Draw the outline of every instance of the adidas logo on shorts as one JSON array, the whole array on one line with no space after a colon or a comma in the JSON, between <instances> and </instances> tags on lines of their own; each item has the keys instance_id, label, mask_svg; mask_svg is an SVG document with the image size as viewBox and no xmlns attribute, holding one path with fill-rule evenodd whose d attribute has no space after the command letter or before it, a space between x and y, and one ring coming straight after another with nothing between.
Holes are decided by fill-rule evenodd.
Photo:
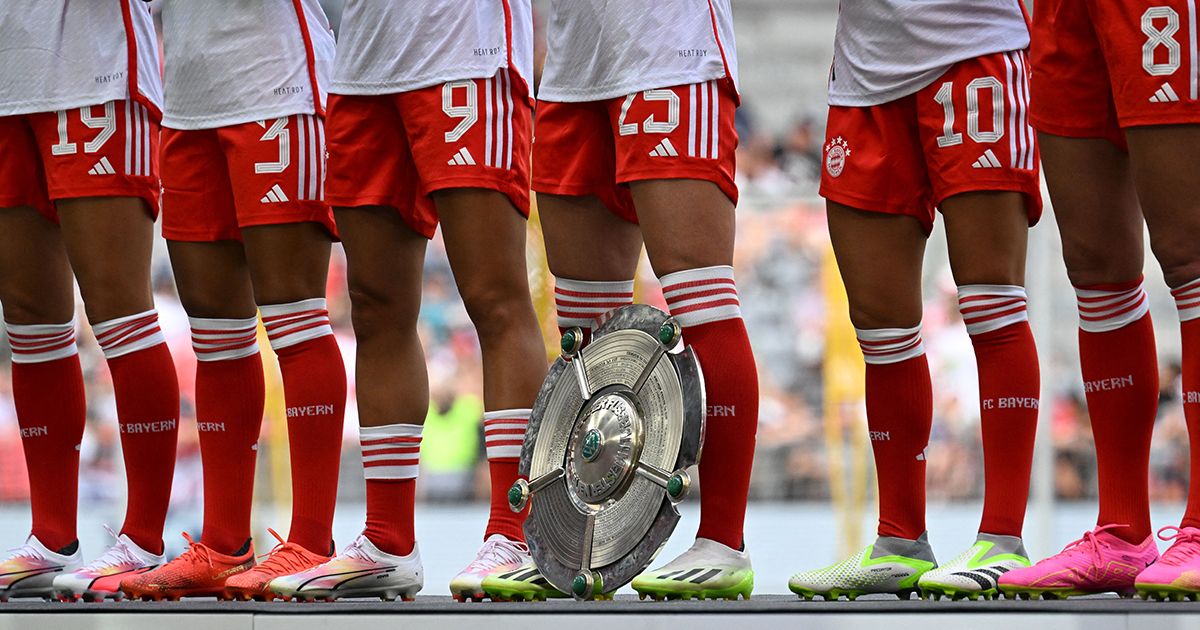
<instances>
[{"instance_id":1,"label":"adidas logo on shorts","mask_svg":"<svg viewBox=\"0 0 1200 630\"><path fill-rule=\"evenodd\" d=\"M98 162L88 171L88 175L112 175L117 174L106 156L102 156Z\"/></svg>"},{"instance_id":2,"label":"adidas logo on shorts","mask_svg":"<svg viewBox=\"0 0 1200 630\"><path fill-rule=\"evenodd\" d=\"M673 145L668 138L664 138L653 150L649 152L649 156L654 157L677 157L678 153Z\"/></svg>"},{"instance_id":3,"label":"adidas logo on shorts","mask_svg":"<svg viewBox=\"0 0 1200 630\"><path fill-rule=\"evenodd\" d=\"M1152 103L1177 102L1180 100L1177 94L1169 83L1164 82L1162 85L1148 100Z\"/></svg>"},{"instance_id":4,"label":"adidas logo on shorts","mask_svg":"<svg viewBox=\"0 0 1200 630\"><path fill-rule=\"evenodd\" d=\"M466 147L462 147L447 163L448 165L455 166L469 165L474 166L476 162L471 154Z\"/></svg>"},{"instance_id":5,"label":"adidas logo on shorts","mask_svg":"<svg viewBox=\"0 0 1200 630\"><path fill-rule=\"evenodd\" d=\"M991 149L987 149L984 154L977 159L972 165L972 168L1000 168L1001 164Z\"/></svg>"},{"instance_id":6,"label":"adidas logo on shorts","mask_svg":"<svg viewBox=\"0 0 1200 630\"><path fill-rule=\"evenodd\" d=\"M260 199L260 202L265 204L270 203L277 203L288 202L289 199L277 183Z\"/></svg>"}]
</instances>

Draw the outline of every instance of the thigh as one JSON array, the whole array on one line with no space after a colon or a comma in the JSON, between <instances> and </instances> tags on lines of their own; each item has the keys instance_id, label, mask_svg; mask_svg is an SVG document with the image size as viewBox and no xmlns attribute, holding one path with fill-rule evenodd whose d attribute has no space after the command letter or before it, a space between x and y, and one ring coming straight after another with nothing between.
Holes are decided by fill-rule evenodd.
<instances>
[{"instance_id":1,"label":"thigh","mask_svg":"<svg viewBox=\"0 0 1200 630\"><path fill-rule=\"evenodd\" d=\"M455 188L436 192L434 196L441 222L446 249L460 292L468 302L475 296L490 294L518 297L529 303L529 288L526 261L526 246L527 224L525 218L506 196L497 191L477 188Z\"/></svg>"},{"instance_id":2,"label":"thigh","mask_svg":"<svg viewBox=\"0 0 1200 630\"><path fill-rule=\"evenodd\" d=\"M616 182L623 185L650 180L683 179L711 182L736 206L738 195L734 177L738 138L734 123L737 97L731 82L723 79L706 82L647 90L607 101L609 131L614 139L616 156Z\"/></svg>"},{"instance_id":3,"label":"thigh","mask_svg":"<svg viewBox=\"0 0 1200 630\"><path fill-rule=\"evenodd\" d=\"M827 216L831 240L840 273L846 289L850 308L850 318L854 326L859 329L912 328L922 321L921 277L926 235L920 223L911 217L862 211L831 201L827 205Z\"/></svg>"},{"instance_id":4,"label":"thigh","mask_svg":"<svg viewBox=\"0 0 1200 630\"><path fill-rule=\"evenodd\" d=\"M74 287L65 247L57 226L31 206L0 208L0 303L5 321L12 324L56 324L70 321L74 314Z\"/></svg>"},{"instance_id":5,"label":"thigh","mask_svg":"<svg viewBox=\"0 0 1200 630\"><path fill-rule=\"evenodd\" d=\"M56 202L63 237L71 265L80 288L89 320L99 322L146 311L154 307L151 288L151 259L154 236L154 219L147 211L145 199L135 197L64 198Z\"/></svg>"},{"instance_id":6,"label":"thigh","mask_svg":"<svg viewBox=\"0 0 1200 630\"><path fill-rule=\"evenodd\" d=\"M238 227L245 228L310 222L317 224L336 237L336 228L330 206L324 200L326 158L324 122L315 115L298 114L290 116L221 128L216 132L228 166L229 179L236 209Z\"/></svg>"},{"instance_id":7,"label":"thigh","mask_svg":"<svg viewBox=\"0 0 1200 630\"><path fill-rule=\"evenodd\" d=\"M574 196L538 193L538 208L550 271L556 277L587 281L626 281L635 277L642 246L642 235L639 226L616 216L597 196Z\"/></svg>"},{"instance_id":8,"label":"thigh","mask_svg":"<svg viewBox=\"0 0 1200 630\"><path fill-rule=\"evenodd\" d=\"M631 189L638 212L648 257L657 276L690 269L722 265L732 265L735 234L735 214L733 202L717 185L709 181L686 179L669 179L632 182Z\"/></svg>"},{"instance_id":9,"label":"thigh","mask_svg":"<svg viewBox=\"0 0 1200 630\"><path fill-rule=\"evenodd\" d=\"M1200 182L1195 167L1200 164L1200 125L1174 125L1130 128L1126 130L1133 176L1142 210L1149 229L1152 248L1163 269L1166 281L1172 287L1178 287L1200 278L1200 208Z\"/></svg>"},{"instance_id":10,"label":"thigh","mask_svg":"<svg viewBox=\"0 0 1200 630\"><path fill-rule=\"evenodd\" d=\"M637 217L629 190L617 184L615 146L606 102L563 103L539 101L534 131L535 137L532 152L532 189L543 196L552 195L562 197L595 198L613 214L628 222L637 223Z\"/></svg>"},{"instance_id":11,"label":"thigh","mask_svg":"<svg viewBox=\"0 0 1200 630\"><path fill-rule=\"evenodd\" d=\"M955 282L959 286L977 284L1024 285L1028 232L1028 198L1021 193L1009 192L984 191L959 194L944 200L940 205L946 228L950 263Z\"/></svg>"},{"instance_id":12,"label":"thigh","mask_svg":"<svg viewBox=\"0 0 1200 630\"><path fill-rule=\"evenodd\" d=\"M1046 180L1060 234L1068 274L1075 287L1125 282L1139 277L1143 269L1143 220L1132 178L1128 155L1109 141L1095 138L1069 138L1046 133L1038 133Z\"/></svg>"},{"instance_id":13,"label":"thigh","mask_svg":"<svg viewBox=\"0 0 1200 630\"><path fill-rule=\"evenodd\" d=\"M414 334L420 309L422 286L422 271L428 239L412 230L393 208L385 206L358 206L347 208L334 208L347 259L347 279L352 300L352 312L356 332L360 337L367 333L374 335L383 333Z\"/></svg>"},{"instance_id":14,"label":"thigh","mask_svg":"<svg viewBox=\"0 0 1200 630\"><path fill-rule=\"evenodd\" d=\"M207 242L193 242L169 240L168 245L172 268L181 303L190 317L199 318L241 319L255 317L257 310L249 270L242 244L238 241L226 240Z\"/></svg>"},{"instance_id":15,"label":"thigh","mask_svg":"<svg viewBox=\"0 0 1200 630\"><path fill-rule=\"evenodd\" d=\"M140 198L144 202L143 211L154 217L158 214L160 189L158 156L159 150L159 125L153 114L140 103L128 99L54 112L32 114L29 118L37 140L47 178L48 193L51 200L106 197Z\"/></svg>"},{"instance_id":16,"label":"thigh","mask_svg":"<svg viewBox=\"0 0 1200 630\"><path fill-rule=\"evenodd\" d=\"M1026 198L1027 224L1034 225L1040 217L1042 209L1038 152L1035 134L1028 120L1028 77L1026 54L1022 51L1011 51L972 58L958 62L931 84L916 94L917 116L925 160L935 204L955 195L980 191L1010 191L1023 194Z\"/></svg>"},{"instance_id":17,"label":"thigh","mask_svg":"<svg viewBox=\"0 0 1200 630\"><path fill-rule=\"evenodd\" d=\"M261 305L284 304L317 297L325 297L331 247L330 235L322 224L315 222L304 222L246 227L241 230L256 302Z\"/></svg>"},{"instance_id":18,"label":"thigh","mask_svg":"<svg viewBox=\"0 0 1200 630\"><path fill-rule=\"evenodd\" d=\"M58 221L47 190L46 174L43 168L40 150L28 116L0 116L0 145L5 148L0 153L0 208L34 207L51 221Z\"/></svg>"}]
</instances>

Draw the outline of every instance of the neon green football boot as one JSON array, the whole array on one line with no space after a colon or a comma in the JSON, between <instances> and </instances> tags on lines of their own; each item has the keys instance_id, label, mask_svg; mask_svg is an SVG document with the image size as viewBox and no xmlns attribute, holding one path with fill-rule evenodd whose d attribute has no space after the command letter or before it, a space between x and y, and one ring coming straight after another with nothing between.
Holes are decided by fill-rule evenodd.
<instances>
[{"instance_id":1,"label":"neon green football boot","mask_svg":"<svg viewBox=\"0 0 1200 630\"><path fill-rule=\"evenodd\" d=\"M482 589L487 596L494 601L538 601L550 598L563 598L569 596L551 585L541 573L530 558L517 568L512 570L505 570L487 575L482 582Z\"/></svg>"},{"instance_id":2,"label":"neon green football boot","mask_svg":"<svg viewBox=\"0 0 1200 630\"><path fill-rule=\"evenodd\" d=\"M720 599L735 600L739 597L749 599L753 590L754 576L748 553L744 550L739 551L709 539L698 538L690 549L665 566L642 573L633 580L631 586L638 592L641 599L649 597L656 600L669 599Z\"/></svg>"},{"instance_id":3,"label":"neon green football boot","mask_svg":"<svg viewBox=\"0 0 1200 630\"><path fill-rule=\"evenodd\" d=\"M907 600L917 591L920 577L937 566L927 535L923 533L917 540L889 537L879 537L876 542L849 558L826 568L798 573L789 580L789 589L808 601L818 596L826 600L837 600L844 596L851 600L867 594L892 594Z\"/></svg>"},{"instance_id":4,"label":"neon green football boot","mask_svg":"<svg viewBox=\"0 0 1200 630\"><path fill-rule=\"evenodd\" d=\"M973 600L980 598L991 599L999 596L998 583L1000 576L1014 569L1031 566L1028 556L1020 537L995 535L980 533L972 546L949 562L922 575L917 583L923 597L959 599L966 598Z\"/></svg>"}]
</instances>

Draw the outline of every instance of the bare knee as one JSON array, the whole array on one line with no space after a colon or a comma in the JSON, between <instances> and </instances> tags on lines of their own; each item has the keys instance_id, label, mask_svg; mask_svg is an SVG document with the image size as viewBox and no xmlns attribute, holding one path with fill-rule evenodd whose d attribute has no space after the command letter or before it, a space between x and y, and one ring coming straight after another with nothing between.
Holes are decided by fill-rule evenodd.
<instances>
[{"instance_id":1,"label":"bare knee","mask_svg":"<svg viewBox=\"0 0 1200 630\"><path fill-rule=\"evenodd\" d=\"M536 317L527 291L522 291L523 287L509 285L480 283L480 286L460 286L460 290L466 310L476 329L482 344L489 344L526 327L532 322L536 327Z\"/></svg>"},{"instance_id":2,"label":"bare knee","mask_svg":"<svg viewBox=\"0 0 1200 630\"><path fill-rule=\"evenodd\" d=\"M380 285L351 281L349 291L352 305L351 318L356 337L362 343L369 343L372 339L411 335L415 337L420 307L419 298L410 300Z\"/></svg>"},{"instance_id":3,"label":"bare knee","mask_svg":"<svg viewBox=\"0 0 1200 630\"><path fill-rule=\"evenodd\" d=\"M1163 234L1152 234L1151 243L1155 256L1160 264L1167 284L1174 289L1200 278L1200 253L1196 250L1195 235L1187 231L1175 231Z\"/></svg>"},{"instance_id":4,"label":"bare knee","mask_svg":"<svg viewBox=\"0 0 1200 630\"><path fill-rule=\"evenodd\" d=\"M74 298L71 293L64 291L33 290L32 288L8 287L2 292L3 317L4 321L11 324L25 325L66 323L74 317Z\"/></svg>"},{"instance_id":5,"label":"bare knee","mask_svg":"<svg viewBox=\"0 0 1200 630\"><path fill-rule=\"evenodd\" d=\"M1072 284L1079 287L1120 283L1135 279L1143 272L1143 256L1140 233L1136 240L1115 238L1103 243L1100 239L1088 238L1063 232L1062 237L1063 255L1069 278Z\"/></svg>"}]
</instances>

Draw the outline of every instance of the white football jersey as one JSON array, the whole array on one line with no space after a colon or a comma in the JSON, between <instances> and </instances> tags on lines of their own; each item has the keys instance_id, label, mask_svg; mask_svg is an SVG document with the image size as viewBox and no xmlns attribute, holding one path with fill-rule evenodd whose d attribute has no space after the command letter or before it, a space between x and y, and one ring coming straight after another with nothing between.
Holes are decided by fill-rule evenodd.
<instances>
[{"instance_id":1,"label":"white football jersey","mask_svg":"<svg viewBox=\"0 0 1200 630\"><path fill-rule=\"evenodd\" d=\"M730 0L552 0L547 29L548 53L538 94L539 99L564 102L594 101L623 96L645 90L702 82L727 77L737 83L737 66Z\"/></svg>"},{"instance_id":2,"label":"white football jersey","mask_svg":"<svg viewBox=\"0 0 1200 630\"><path fill-rule=\"evenodd\" d=\"M849 0L841 2L835 38L835 46L829 84L829 104L840 106L869 106L889 102L914 93L929 85L957 62L984 55L1028 48L1030 41L1029 29L1020 0Z\"/></svg>"},{"instance_id":3,"label":"white football jersey","mask_svg":"<svg viewBox=\"0 0 1200 630\"><path fill-rule=\"evenodd\" d=\"M164 127L184 130L214 128L301 114L322 113L335 44L329 22L318 0L166 0L162 8L165 85Z\"/></svg>"},{"instance_id":4,"label":"white football jersey","mask_svg":"<svg viewBox=\"0 0 1200 630\"><path fill-rule=\"evenodd\" d=\"M457 80L493 77L502 68L514 69L528 85L532 85L533 49L533 26L530 0L347 0L342 17L334 75L331 91L338 94L374 95L406 92Z\"/></svg>"},{"instance_id":5,"label":"white football jersey","mask_svg":"<svg viewBox=\"0 0 1200 630\"><path fill-rule=\"evenodd\" d=\"M0 8L0 116L56 111L128 98L135 89L141 102L155 112L161 111L162 97L157 48L153 22L148 5L138 0L1 0ZM129 73L131 59L136 66L137 73Z\"/></svg>"}]
</instances>

